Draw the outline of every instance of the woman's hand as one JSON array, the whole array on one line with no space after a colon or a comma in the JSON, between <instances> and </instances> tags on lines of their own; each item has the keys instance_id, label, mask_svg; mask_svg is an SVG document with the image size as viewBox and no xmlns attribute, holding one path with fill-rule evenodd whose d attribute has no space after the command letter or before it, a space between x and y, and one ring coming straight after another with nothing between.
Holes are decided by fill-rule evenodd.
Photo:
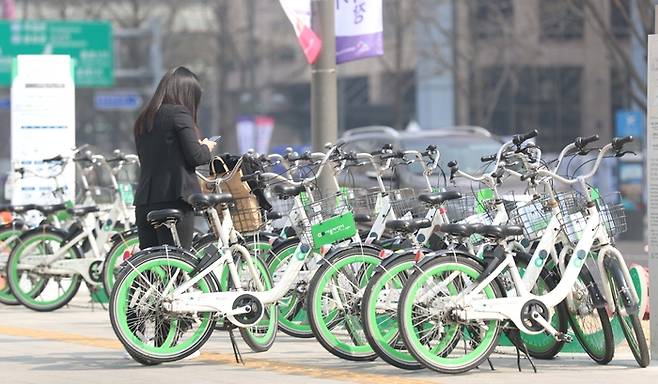
<instances>
[{"instance_id":1,"label":"woman's hand","mask_svg":"<svg viewBox=\"0 0 658 384\"><path fill-rule=\"evenodd\" d=\"M205 145L207 146L210 152L212 152L214 149L217 143L206 138L203 138L205 139L198 141L201 143L199 144Z\"/></svg>"}]
</instances>

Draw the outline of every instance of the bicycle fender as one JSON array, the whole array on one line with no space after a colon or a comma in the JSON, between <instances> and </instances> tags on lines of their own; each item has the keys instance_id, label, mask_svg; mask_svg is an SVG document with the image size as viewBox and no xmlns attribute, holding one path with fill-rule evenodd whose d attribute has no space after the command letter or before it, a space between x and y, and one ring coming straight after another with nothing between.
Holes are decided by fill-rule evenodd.
<instances>
[{"instance_id":1,"label":"bicycle fender","mask_svg":"<svg viewBox=\"0 0 658 384\"><path fill-rule=\"evenodd\" d=\"M461 250L437 250L439 251L434 251L430 253L425 254L421 260L417 265L417 267L422 269L424 265L430 261L435 257L449 257L454 255L464 257L472 260L485 267L483 260L479 259L474 255L468 252Z\"/></svg>"},{"instance_id":2,"label":"bicycle fender","mask_svg":"<svg viewBox=\"0 0 658 384\"><path fill-rule=\"evenodd\" d=\"M355 244L350 244L338 247L332 247L330 251L320 260L320 264L324 264L331 261L336 258L342 255L343 252L347 250L352 248L357 247L364 249L369 249L379 253L383 248L380 247L373 244Z\"/></svg>"},{"instance_id":3,"label":"bicycle fender","mask_svg":"<svg viewBox=\"0 0 658 384\"><path fill-rule=\"evenodd\" d=\"M121 241L126 237L133 236L131 235L137 234L137 227L131 227L129 229L119 233L117 233L111 236L110 240L113 244L114 243Z\"/></svg>"},{"instance_id":4,"label":"bicycle fender","mask_svg":"<svg viewBox=\"0 0 658 384\"><path fill-rule=\"evenodd\" d=\"M387 268L391 264L401 258L406 257L410 255L416 255L418 251L422 252L422 259L429 254L434 253L434 251L424 248L418 250L410 249L404 250L404 252L394 252L388 256L383 259L378 268Z\"/></svg>"},{"instance_id":5,"label":"bicycle fender","mask_svg":"<svg viewBox=\"0 0 658 384\"><path fill-rule=\"evenodd\" d=\"M634 289L634 287L628 287L622 271L617 259L609 257L604 260L604 262L606 267L611 273L613 279L614 279L618 289L617 293L621 298L628 314L639 314L639 303L635 301L633 295L628 293L630 289Z\"/></svg>"}]
</instances>

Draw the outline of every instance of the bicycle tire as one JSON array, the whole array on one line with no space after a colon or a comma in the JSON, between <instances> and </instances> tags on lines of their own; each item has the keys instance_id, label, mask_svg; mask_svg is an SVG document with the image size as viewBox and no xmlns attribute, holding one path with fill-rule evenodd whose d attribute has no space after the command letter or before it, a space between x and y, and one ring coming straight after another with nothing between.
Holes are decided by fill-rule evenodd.
<instances>
[{"instance_id":1,"label":"bicycle tire","mask_svg":"<svg viewBox=\"0 0 658 384\"><path fill-rule=\"evenodd\" d=\"M579 313L574 313L574 309L568 307L569 313L569 321L573 332L581 346L594 362L603 365L607 364L613 359L615 347L613 332L606 309L601 305L597 305L592 301L592 297L599 296L599 290L586 264L582 268L579 274L579 279L584 286L585 290L581 289L575 292L572 289L572 293L575 298L580 303L576 309L578 311L583 308L592 315L591 320L600 322L600 331L585 333L588 325L580 322L588 320L585 318L581 319Z\"/></svg>"},{"instance_id":2,"label":"bicycle tire","mask_svg":"<svg viewBox=\"0 0 658 384\"><path fill-rule=\"evenodd\" d=\"M153 338L147 339L145 321L135 321L136 317L151 313L156 316L161 313L155 307L156 303L145 303L145 309L134 310L130 307L141 305L145 299L151 299L151 295L136 301L133 296L143 293L140 284L134 285L135 280L139 278L153 287L159 287L168 284L166 278L175 276L184 282L186 273L191 273L197 264L197 259L177 248L168 248L167 252L155 252L136 256L130 259L131 268L125 269L118 277L110 299L109 308L111 325L116 336L130 355L138 362L145 365L150 365L181 360L195 352L204 345L213 333L215 322L210 312L198 312L196 316L187 316L180 314L175 318L171 317L159 322L154 322ZM207 274L194 287L202 292L215 292L219 290L217 282L212 274ZM183 329L195 322L200 323L198 328L187 340L181 340L182 333L192 328ZM171 272L173 267L184 273ZM171 274L166 275L167 268Z\"/></svg>"},{"instance_id":3,"label":"bicycle tire","mask_svg":"<svg viewBox=\"0 0 658 384\"><path fill-rule=\"evenodd\" d=\"M476 327L453 321L447 317L440 319L435 319L431 324L440 323L439 332L435 332L430 329L420 329L423 333L421 337L417 327L425 327L430 322L424 321L414 323L414 319L421 318L417 311L423 310L422 305L415 304L417 293L421 298L428 292L427 288L421 289L426 282L433 280L435 276L453 276L452 281L461 281L460 285L467 281L472 281L478 278L484 270L481 264L466 257L456 255L449 257L437 257L423 264L423 269L417 271L412 275L404 288L399 301L398 312L401 332L408 350L421 364L428 368L441 373L457 374L466 372L478 366L487 359L497 346L501 331L500 320L487 320L485 325L475 322L485 332L479 334ZM490 298L504 297L498 284L495 279L482 291ZM453 296L459 293L459 287L453 283L444 285L430 298L439 298L440 291ZM471 344L471 352L466 353L466 345L464 349L465 355L458 357L450 357L450 353L454 351L460 352L462 348L456 348L456 338ZM434 346L430 345L427 336L438 336L442 336ZM425 303L425 309L428 313L433 305ZM462 274L466 275L466 279L456 280ZM465 332L464 337L460 336L461 332ZM460 272L455 276L453 272Z\"/></svg>"},{"instance_id":4,"label":"bicycle tire","mask_svg":"<svg viewBox=\"0 0 658 384\"><path fill-rule=\"evenodd\" d=\"M8 281L13 294L19 301L23 305L33 310L41 312L47 312L56 310L68 304L78 292L82 279L81 275L74 273L70 276L71 283L65 291L54 299L48 300L36 300L41 296L43 292L48 290L47 286L52 277L39 273L32 273L31 276L36 277L40 279L37 285L32 287L29 291L25 291L21 286L21 278L23 274L19 272L17 268L25 252L29 251L31 246L48 241L52 241L56 244L61 244L65 242L65 237L62 231L48 227L42 227L24 233L19 239L19 243L12 250L7 263L7 271ZM72 246L67 253L67 258L72 259L80 259L84 257L80 250L77 246Z\"/></svg>"},{"instance_id":5,"label":"bicycle tire","mask_svg":"<svg viewBox=\"0 0 658 384\"><path fill-rule=\"evenodd\" d=\"M381 260L379 256L379 251L373 247L363 247L359 245L353 245L344 249L325 261L315 273L309 285L308 296L308 306L309 322L316 338L327 351L340 358L353 361L370 361L377 358L377 354L370 345L362 333L363 327L360 302L359 291L366 286L368 280ZM329 289L332 296L335 292L340 295L339 286L342 291L341 303L337 308L331 307L331 303L325 303L325 289ZM344 271L344 280L351 290L341 287L335 276L339 271ZM348 293L353 294L350 305L341 307L343 303L347 303L344 296ZM323 312L328 309L326 318Z\"/></svg>"},{"instance_id":6,"label":"bicycle tire","mask_svg":"<svg viewBox=\"0 0 658 384\"><path fill-rule=\"evenodd\" d=\"M635 359L640 367L644 368L648 366L650 361L650 357L648 347L640 319L638 315L638 309L639 303L634 302L632 295L628 294L629 290L634 288L631 282L626 281L624 274L619 264L619 260L613 257L608 257L605 261L606 274L609 282L615 305L614 312L621 326L624 335ZM628 315L623 315L620 310L623 306Z\"/></svg>"}]
</instances>

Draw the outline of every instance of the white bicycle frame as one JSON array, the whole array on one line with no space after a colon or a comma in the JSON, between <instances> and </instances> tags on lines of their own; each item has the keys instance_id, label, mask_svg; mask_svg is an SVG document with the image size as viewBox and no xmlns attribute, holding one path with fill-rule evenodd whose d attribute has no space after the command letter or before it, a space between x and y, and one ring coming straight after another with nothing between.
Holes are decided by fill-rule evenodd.
<instances>
[{"instance_id":1,"label":"white bicycle frame","mask_svg":"<svg viewBox=\"0 0 658 384\"><path fill-rule=\"evenodd\" d=\"M567 297L575 283L595 240L601 244L605 244L599 253L603 252L603 257L599 256L598 262L602 273L604 257L610 254L619 259L621 265L626 266L619 251L610 245L610 239L600 219L600 213L595 205L588 196L588 203L586 223L580 239L558 285L548 293L539 296L532 294L528 288L528 282L521 278L513 258L513 253L506 249L504 261L488 276L474 286L472 285L453 299L453 303L460 303L463 309L457 311L461 318L469 320L503 320L510 319L523 333L536 334L544 331L532 331L525 326L521 318L522 308L531 300L538 300L549 308L554 307ZM481 293L489 284L507 268L509 268L518 296L514 297L487 299L482 298ZM592 170L586 175L578 177L574 180L566 179L549 171L541 170L537 174L552 177L566 184L579 183L585 187L585 180L591 177L599 166L604 154L612 148L610 144L602 149ZM534 309L531 314L532 318L555 337L559 333ZM614 303L609 285L604 283L604 294L609 303ZM627 269L622 267L626 276L630 280ZM446 285L451 281L447 278L441 285ZM537 268L531 263L528 268ZM635 300L638 296L632 289Z\"/></svg>"}]
</instances>

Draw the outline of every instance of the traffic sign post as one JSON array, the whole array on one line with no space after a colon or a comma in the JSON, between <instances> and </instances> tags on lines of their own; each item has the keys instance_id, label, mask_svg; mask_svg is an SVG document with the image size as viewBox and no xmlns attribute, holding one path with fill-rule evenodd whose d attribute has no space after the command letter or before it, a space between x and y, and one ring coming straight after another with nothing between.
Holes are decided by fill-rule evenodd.
<instances>
[{"instance_id":1,"label":"traffic sign post","mask_svg":"<svg viewBox=\"0 0 658 384\"><path fill-rule=\"evenodd\" d=\"M56 54L69 55L75 63L75 81L76 87L108 87L114 85L113 70L113 51L112 30L111 23L104 21L56 21L34 20L18 20L14 21L0 20L0 86L10 86L12 81L12 61L19 54Z\"/></svg>"},{"instance_id":2,"label":"traffic sign post","mask_svg":"<svg viewBox=\"0 0 658 384\"><path fill-rule=\"evenodd\" d=\"M650 299L650 348L652 359L658 360L658 34L651 34L648 39L647 68L648 72L647 91L647 124L646 135L648 210L648 234L649 256L648 260L650 279L649 295ZM658 18L656 18L654 32L658 32ZM656 14L658 14L658 6L656 6Z\"/></svg>"}]
</instances>

